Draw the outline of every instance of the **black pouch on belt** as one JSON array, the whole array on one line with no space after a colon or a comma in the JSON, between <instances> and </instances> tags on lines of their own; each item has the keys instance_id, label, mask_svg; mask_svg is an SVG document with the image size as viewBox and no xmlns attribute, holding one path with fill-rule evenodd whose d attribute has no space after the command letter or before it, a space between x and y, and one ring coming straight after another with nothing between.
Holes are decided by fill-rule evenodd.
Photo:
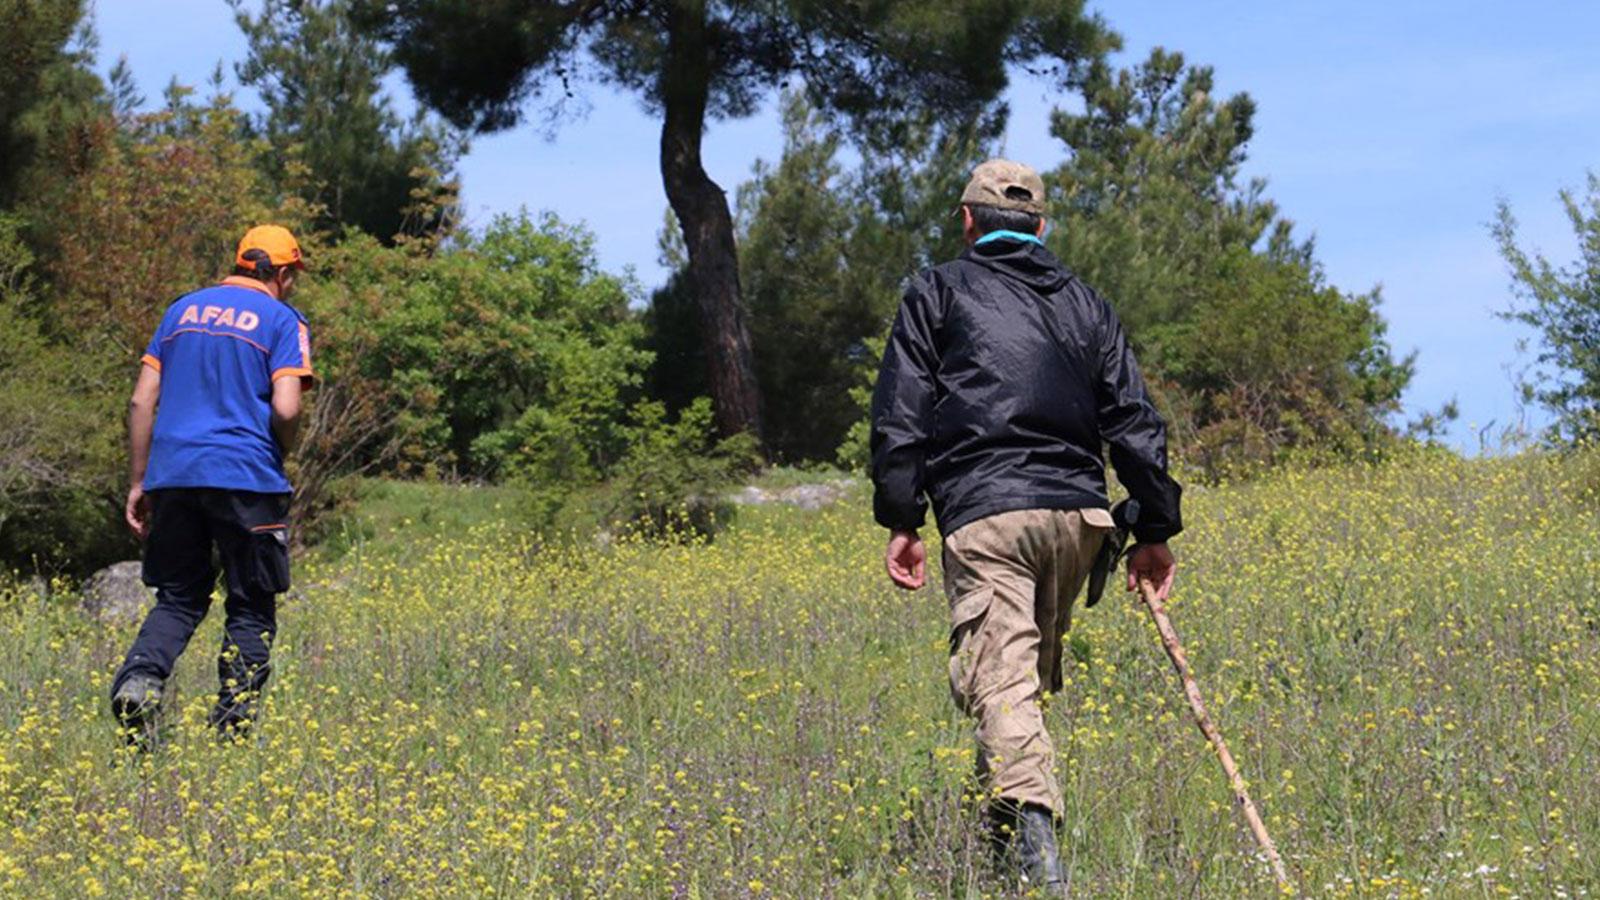
<instances>
[{"instance_id":1,"label":"black pouch on belt","mask_svg":"<svg viewBox=\"0 0 1600 900\"><path fill-rule=\"evenodd\" d=\"M246 581L256 593L277 595L287 591L291 585L290 574L290 555L288 543L288 529L286 525L253 529L250 538L250 564Z\"/></svg>"},{"instance_id":2,"label":"black pouch on belt","mask_svg":"<svg viewBox=\"0 0 1600 900\"><path fill-rule=\"evenodd\" d=\"M1111 510L1114 526L1112 531L1105 538L1097 555L1089 576L1085 602L1085 608L1094 607L1101 598L1107 583L1115 572L1124 553L1131 530L1138 520L1139 506L1137 501L1130 498L1117 503Z\"/></svg>"}]
</instances>

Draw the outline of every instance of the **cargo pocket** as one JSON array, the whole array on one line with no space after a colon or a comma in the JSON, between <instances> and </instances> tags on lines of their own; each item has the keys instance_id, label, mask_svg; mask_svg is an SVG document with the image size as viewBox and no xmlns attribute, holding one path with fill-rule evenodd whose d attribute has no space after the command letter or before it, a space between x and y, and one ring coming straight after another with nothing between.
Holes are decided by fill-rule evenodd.
<instances>
[{"instance_id":1,"label":"cargo pocket","mask_svg":"<svg viewBox=\"0 0 1600 900\"><path fill-rule=\"evenodd\" d=\"M1115 522L1109 510L1091 507L1079 510L1085 524L1094 528L1109 531L1115 528Z\"/></svg>"},{"instance_id":2,"label":"cargo pocket","mask_svg":"<svg viewBox=\"0 0 1600 900\"><path fill-rule=\"evenodd\" d=\"M952 700L963 713L971 716L974 696L974 678L983 649L984 628L993 599L993 588L983 587L964 595L953 604L951 610L952 627L950 637L949 677Z\"/></svg>"},{"instance_id":3,"label":"cargo pocket","mask_svg":"<svg viewBox=\"0 0 1600 900\"><path fill-rule=\"evenodd\" d=\"M290 559L288 543L288 527L285 523L258 527L251 530L249 541L249 559L246 582L249 589L256 594L281 594L290 588Z\"/></svg>"}]
</instances>

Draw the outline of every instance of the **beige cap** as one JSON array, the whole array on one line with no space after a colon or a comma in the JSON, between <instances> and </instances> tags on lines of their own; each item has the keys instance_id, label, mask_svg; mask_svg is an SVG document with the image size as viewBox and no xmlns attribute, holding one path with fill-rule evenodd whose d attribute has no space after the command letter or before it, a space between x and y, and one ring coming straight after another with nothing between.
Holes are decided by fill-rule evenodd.
<instances>
[{"instance_id":1,"label":"beige cap","mask_svg":"<svg viewBox=\"0 0 1600 900\"><path fill-rule=\"evenodd\" d=\"M999 208L1017 210L1039 216L1045 214L1045 189L1042 179L1032 168L1024 164L1004 159L992 159L982 163L976 167L961 197L961 204L985 205Z\"/></svg>"}]
</instances>

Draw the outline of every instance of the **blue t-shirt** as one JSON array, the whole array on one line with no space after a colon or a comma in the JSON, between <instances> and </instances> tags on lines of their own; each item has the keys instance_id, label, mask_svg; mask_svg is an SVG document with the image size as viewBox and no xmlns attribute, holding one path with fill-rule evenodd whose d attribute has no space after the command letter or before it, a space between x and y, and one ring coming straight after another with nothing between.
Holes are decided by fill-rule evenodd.
<instances>
[{"instance_id":1,"label":"blue t-shirt","mask_svg":"<svg viewBox=\"0 0 1600 900\"><path fill-rule=\"evenodd\" d=\"M161 389L144 489L214 488L271 493L286 493L292 490L283 468L282 454L270 427L272 383L282 377L300 377L309 386L312 375L309 332L304 317L292 307L241 279L228 281L181 297L167 310L142 360L161 374Z\"/></svg>"}]
</instances>

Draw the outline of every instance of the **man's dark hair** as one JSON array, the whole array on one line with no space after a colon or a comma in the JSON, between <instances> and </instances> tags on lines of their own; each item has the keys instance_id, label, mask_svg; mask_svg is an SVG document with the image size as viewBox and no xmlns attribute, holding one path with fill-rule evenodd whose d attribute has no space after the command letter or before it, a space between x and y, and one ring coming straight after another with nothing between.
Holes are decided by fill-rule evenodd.
<instances>
[{"instance_id":1,"label":"man's dark hair","mask_svg":"<svg viewBox=\"0 0 1600 900\"><path fill-rule=\"evenodd\" d=\"M263 250L253 248L246 251L243 255L245 259L253 264L253 266L236 265L234 275L252 278L264 282L271 282L277 273L277 268L271 264L269 255Z\"/></svg>"},{"instance_id":2,"label":"man's dark hair","mask_svg":"<svg viewBox=\"0 0 1600 900\"><path fill-rule=\"evenodd\" d=\"M998 231L1012 231L1028 234L1037 234L1042 220L1040 216L1018 210L1001 208L982 204L966 204L972 216L974 226L980 235Z\"/></svg>"}]
</instances>

